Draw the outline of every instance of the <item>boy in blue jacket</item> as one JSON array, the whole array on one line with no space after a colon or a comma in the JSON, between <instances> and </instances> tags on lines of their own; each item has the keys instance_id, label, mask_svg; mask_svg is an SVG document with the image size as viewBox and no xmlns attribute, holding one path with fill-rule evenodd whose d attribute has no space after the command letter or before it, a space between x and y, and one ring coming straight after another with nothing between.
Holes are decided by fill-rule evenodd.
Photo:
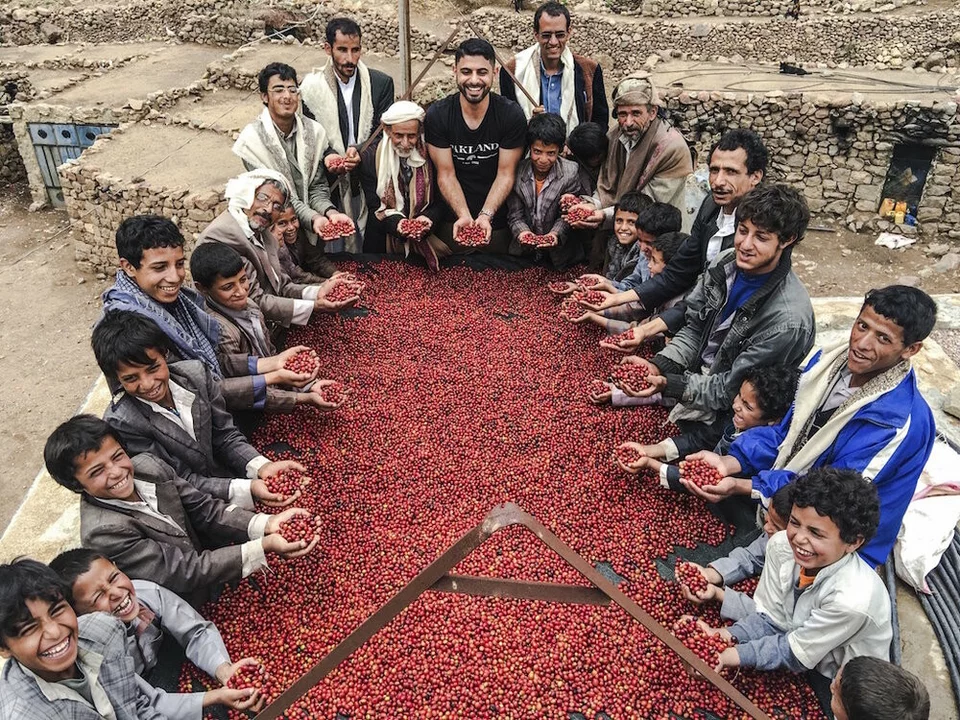
<instances>
[{"instance_id":1,"label":"boy in blue jacket","mask_svg":"<svg viewBox=\"0 0 960 720\"><path fill-rule=\"evenodd\" d=\"M806 361L793 407L779 424L750 430L738 437L725 457L705 452L694 454L690 459L703 459L718 469L724 477L718 485L702 487L683 481L690 491L711 502L736 494L751 495L766 505L775 491L809 468L830 466L858 471L876 486L880 499L880 525L874 537L860 548L860 555L873 567L884 563L895 541L906 509L915 491L917 481L929 457L935 437L933 414L917 387L916 376L910 361L934 327L937 307L929 295L914 287L895 285L868 292L847 343L834 348L817 351Z\"/></svg>"}]
</instances>

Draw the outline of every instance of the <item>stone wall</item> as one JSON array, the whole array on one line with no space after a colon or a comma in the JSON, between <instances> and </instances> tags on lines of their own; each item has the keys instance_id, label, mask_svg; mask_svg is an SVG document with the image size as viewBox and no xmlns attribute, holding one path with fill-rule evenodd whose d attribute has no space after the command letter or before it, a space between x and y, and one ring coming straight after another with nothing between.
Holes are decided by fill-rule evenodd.
<instances>
[{"instance_id":1,"label":"stone wall","mask_svg":"<svg viewBox=\"0 0 960 720\"><path fill-rule=\"evenodd\" d=\"M138 182L116 178L97 167L97 154L104 145L124 133L122 127L101 138L85 151L81 159L70 161L59 167L66 208L74 230L76 260L81 268L88 271L110 273L118 266L115 244L115 230L123 219L135 214L153 213L168 217L179 226L187 242L188 253L198 234L218 215L227 208L221 189L206 189L196 192L181 188L155 187L144 181Z\"/></svg>"},{"instance_id":2,"label":"stone wall","mask_svg":"<svg viewBox=\"0 0 960 720\"><path fill-rule=\"evenodd\" d=\"M0 187L10 184L26 181L26 170L19 152L12 125L0 124Z\"/></svg>"},{"instance_id":3,"label":"stone wall","mask_svg":"<svg viewBox=\"0 0 960 720\"><path fill-rule=\"evenodd\" d=\"M895 143L905 140L930 142L940 148L927 180L918 210L919 230L926 236L960 237L960 130L955 102L866 102L858 96L831 99L774 91L762 96L702 92L694 94L674 89L664 92L664 107L670 120L697 149L702 163L706 152L727 128L752 127L763 139L771 154L771 176L802 188L813 213L837 216L854 229L890 229L890 224L877 216L882 190ZM910 235L914 228L897 228Z\"/></svg>"},{"instance_id":4,"label":"stone wall","mask_svg":"<svg viewBox=\"0 0 960 720\"><path fill-rule=\"evenodd\" d=\"M875 12L879 13L920 2L920 0L606 0L605 7L622 14L654 18L663 17L740 16L764 16L773 17L791 14Z\"/></svg>"},{"instance_id":5,"label":"stone wall","mask_svg":"<svg viewBox=\"0 0 960 720\"><path fill-rule=\"evenodd\" d=\"M960 66L960 11L952 10L918 15L905 22L902 16L806 18L795 20L775 18L755 23L731 22L700 27L692 24L579 15L573 45L577 52L599 59L603 65L605 74L615 80L641 67L649 56L657 54L693 60L709 60L720 56L738 61L784 60L829 66L862 65L878 68L905 68L919 65L929 69ZM485 8L474 15L480 30L497 45L517 49L531 44L530 16Z\"/></svg>"}]
</instances>

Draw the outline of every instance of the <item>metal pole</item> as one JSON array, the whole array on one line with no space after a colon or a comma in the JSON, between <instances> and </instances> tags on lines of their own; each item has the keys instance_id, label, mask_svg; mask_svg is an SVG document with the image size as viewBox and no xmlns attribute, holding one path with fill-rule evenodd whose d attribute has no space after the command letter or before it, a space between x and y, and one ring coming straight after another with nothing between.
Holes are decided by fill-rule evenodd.
<instances>
[{"instance_id":1,"label":"metal pole","mask_svg":"<svg viewBox=\"0 0 960 720\"><path fill-rule=\"evenodd\" d=\"M410 25L410 5L409 0L398 0L399 53L401 62L401 73L399 90L401 95L405 94L410 87L412 75L411 70Z\"/></svg>"}]
</instances>

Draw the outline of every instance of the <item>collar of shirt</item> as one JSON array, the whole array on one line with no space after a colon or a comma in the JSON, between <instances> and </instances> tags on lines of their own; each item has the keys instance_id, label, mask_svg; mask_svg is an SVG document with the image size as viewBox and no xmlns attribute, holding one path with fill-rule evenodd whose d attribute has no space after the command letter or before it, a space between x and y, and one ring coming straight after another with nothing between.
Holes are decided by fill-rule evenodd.
<instances>
[{"instance_id":1,"label":"collar of shirt","mask_svg":"<svg viewBox=\"0 0 960 720\"><path fill-rule=\"evenodd\" d=\"M99 672L103 661L103 656L91 650L78 648L77 659L77 664L89 684L90 693L95 705L95 709L101 716L110 720L115 720L116 716L114 709L105 691L98 683ZM34 678L39 688L46 698L51 701L62 700L79 701L88 706L88 701L75 690L61 683L51 683L39 677L25 666L21 664L22 668L27 676Z\"/></svg>"},{"instance_id":2,"label":"collar of shirt","mask_svg":"<svg viewBox=\"0 0 960 720\"><path fill-rule=\"evenodd\" d=\"M161 520L184 532L182 528L169 516L159 511L155 484L138 480L134 477L134 486L141 501L129 501L99 498L100 502L117 507L133 509Z\"/></svg>"},{"instance_id":3,"label":"collar of shirt","mask_svg":"<svg viewBox=\"0 0 960 720\"><path fill-rule=\"evenodd\" d=\"M355 73L345 82L341 80L339 76L335 74L336 79L341 89L344 90L352 91L355 86L357 76L357 72L353 72Z\"/></svg>"},{"instance_id":4,"label":"collar of shirt","mask_svg":"<svg viewBox=\"0 0 960 720\"><path fill-rule=\"evenodd\" d=\"M152 410L172 421L186 431L196 441L193 423L192 407L196 397L194 393L179 385L172 380L168 380L174 406L172 410L157 403L138 397L136 399L147 406Z\"/></svg>"},{"instance_id":5,"label":"collar of shirt","mask_svg":"<svg viewBox=\"0 0 960 720\"><path fill-rule=\"evenodd\" d=\"M282 130L274 122L273 125L275 130L279 138L283 141L289 141L293 140L296 134L297 130L297 125L295 121L289 134L284 134Z\"/></svg>"},{"instance_id":6,"label":"collar of shirt","mask_svg":"<svg viewBox=\"0 0 960 720\"><path fill-rule=\"evenodd\" d=\"M718 215L717 220L718 229L717 234L723 236L733 233L736 227L736 207L729 215L722 208Z\"/></svg>"},{"instance_id":7,"label":"collar of shirt","mask_svg":"<svg viewBox=\"0 0 960 720\"><path fill-rule=\"evenodd\" d=\"M632 150L636 147L640 139L640 136L631 137L625 133L621 132L618 137L619 142L623 145L627 152L628 156Z\"/></svg>"},{"instance_id":8,"label":"collar of shirt","mask_svg":"<svg viewBox=\"0 0 960 720\"><path fill-rule=\"evenodd\" d=\"M547 72L547 70L541 58L540 64L541 78L558 77L562 75L564 69L562 59L556 72L551 74Z\"/></svg>"}]
</instances>

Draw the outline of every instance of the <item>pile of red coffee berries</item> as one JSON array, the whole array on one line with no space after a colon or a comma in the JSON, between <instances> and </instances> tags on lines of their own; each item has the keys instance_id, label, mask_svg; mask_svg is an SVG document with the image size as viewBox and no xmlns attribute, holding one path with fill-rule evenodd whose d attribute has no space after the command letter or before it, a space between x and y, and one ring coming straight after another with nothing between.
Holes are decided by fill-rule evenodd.
<instances>
[{"instance_id":1,"label":"pile of red coffee berries","mask_svg":"<svg viewBox=\"0 0 960 720\"><path fill-rule=\"evenodd\" d=\"M640 364L628 363L620 363L615 366L611 373L611 381L622 390L629 392L638 392L649 388L651 383L647 380L648 374L648 370L646 366Z\"/></svg>"},{"instance_id":2,"label":"pile of red coffee berries","mask_svg":"<svg viewBox=\"0 0 960 720\"><path fill-rule=\"evenodd\" d=\"M634 447L625 445L621 445L616 448L614 452L617 460L624 465L631 465L639 461L644 455Z\"/></svg>"},{"instance_id":3,"label":"pile of red coffee berries","mask_svg":"<svg viewBox=\"0 0 960 720\"><path fill-rule=\"evenodd\" d=\"M476 224L470 224L461 227L455 239L460 244L467 247L475 247L487 245L489 241L483 228Z\"/></svg>"},{"instance_id":4,"label":"pile of red coffee berries","mask_svg":"<svg viewBox=\"0 0 960 720\"><path fill-rule=\"evenodd\" d=\"M319 370L320 366L320 361L316 354L313 350L305 350L297 353L286 360L283 366L284 368L293 372L310 375Z\"/></svg>"},{"instance_id":5,"label":"pile of red coffee berries","mask_svg":"<svg viewBox=\"0 0 960 720\"><path fill-rule=\"evenodd\" d=\"M572 298L579 303L588 306L599 306L605 301L606 295L600 291L592 290L581 290L573 293Z\"/></svg>"},{"instance_id":6,"label":"pile of red coffee berries","mask_svg":"<svg viewBox=\"0 0 960 720\"><path fill-rule=\"evenodd\" d=\"M398 231L406 237L416 240L422 238L427 232L429 228L429 223L417 218L411 219L405 219L399 220L398 227Z\"/></svg>"},{"instance_id":7,"label":"pile of red coffee berries","mask_svg":"<svg viewBox=\"0 0 960 720\"><path fill-rule=\"evenodd\" d=\"M686 618L675 624L674 633L681 642L708 665L712 667L716 665L720 654L731 646L718 635L710 635L700 627L696 620L692 618Z\"/></svg>"},{"instance_id":8,"label":"pile of red coffee berries","mask_svg":"<svg viewBox=\"0 0 960 720\"><path fill-rule=\"evenodd\" d=\"M348 394L346 386L341 383L334 383L322 387L320 395L325 402L338 405L342 404L347 398Z\"/></svg>"},{"instance_id":9,"label":"pile of red coffee berries","mask_svg":"<svg viewBox=\"0 0 960 720\"><path fill-rule=\"evenodd\" d=\"M280 524L279 533L283 538L289 542L306 541L307 543L311 542L314 538L319 536L318 521L314 516L308 515L296 515Z\"/></svg>"},{"instance_id":10,"label":"pile of red coffee berries","mask_svg":"<svg viewBox=\"0 0 960 720\"><path fill-rule=\"evenodd\" d=\"M588 309L581 305L574 299L565 299L560 306L559 317L562 319L572 321L578 319L588 312Z\"/></svg>"},{"instance_id":11,"label":"pile of red coffee berries","mask_svg":"<svg viewBox=\"0 0 960 720\"><path fill-rule=\"evenodd\" d=\"M572 208L581 203L581 199L573 195L565 195L560 197L560 207L561 215L566 216Z\"/></svg>"},{"instance_id":12,"label":"pile of red coffee berries","mask_svg":"<svg viewBox=\"0 0 960 720\"><path fill-rule=\"evenodd\" d=\"M681 464L680 469L681 475L684 479L692 481L699 487L712 486L717 485L724 477L711 465L701 460L686 460Z\"/></svg>"},{"instance_id":13,"label":"pile of red coffee berries","mask_svg":"<svg viewBox=\"0 0 960 720\"><path fill-rule=\"evenodd\" d=\"M327 164L330 171L334 173L338 173L345 170L346 160L343 156L330 157Z\"/></svg>"},{"instance_id":14,"label":"pile of red coffee berries","mask_svg":"<svg viewBox=\"0 0 960 720\"><path fill-rule=\"evenodd\" d=\"M365 287L365 283L349 280L340 280L334 286L325 296L326 300L332 303L340 303L360 297Z\"/></svg>"},{"instance_id":15,"label":"pile of red coffee berries","mask_svg":"<svg viewBox=\"0 0 960 720\"><path fill-rule=\"evenodd\" d=\"M586 288L593 287L599 285L601 281L597 277L586 275L588 276L583 276L578 279L578 283L581 287Z\"/></svg>"},{"instance_id":16,"label":"pile of red coffee berries","mask_svg":"<svg viewBox=\"0 0 960 720\"><path fill-rule=\"evenodd\" d=\"M550 247L556 245L556 237L549 234L540 235L532 233L521 235L518 239L520 243L526 245L534 247Z\"/></svg>"},{"instance_id":17,"label":"pile of red coffee berries","mask_svg":"<svg viewBox=\"0 0 960 720\"><path fill-rule=\"evenodd\" d=\"M637 482L610 461L611 450L626 439L650 445L676 433L662 407L614 408L587 403L582 396L590 381L610 373L610 355L596 347L603 331L591 324L572 329L556 316L558 302L544 285L566 277L541 269L478 272L453 266L436 275L402 262L385 261L364 267L377 277L376 292L365 300L373 312L357 319L322 313L289 333L288 343L316 348L325 374L349 384L352 399L335 412L318 414L307 408L267 416L252 438L273 460L272 443L290 445L282 458L299 460L314 479L295 504L324 519L315 551L297 560L270 559L270 570L229 588L203 612L220 629L232 658L261 657L272 677L269 698L284 690L502 501L517 502L590 563L607 562L626 579L620 588L667 628L692 607L678 598L676 583L659 577L658 563L682 546L719 545L731 532L696 497ZM575 711L594 719L601 709L615 719L744 717L709 683L688 676L676 656L615 605L600 608L427 592L285 713L290 719L334 718L338 712L353 718L562 718ZM589 585L526 530L500 530L455 569L456 573ZM775 718L823 718L802 676L742 670L732 682ZM199 690L207 679L188 663L183 672L185 686Z\"/></svg>"},{"instance_id":18,"label":"pile of red coffee berries","mask_svg":"<svg viewBox=\"0 0 960 720\"><path fill-rule=\"evenodd\" d=\"M269 682L269 674L266 669L262 664L246 664L239 667L229 679L225 687L233 689L250 689L263 690L265 685Z\"/></svg>"},{"instance_id":19,"label":"pile of red coffee berries","mask_svg":"<svg viewBox=\"0 0 960 720\"><path fill-rule=\"evenodd\" d=\"M551 281L547 286L550 291L557 294L566 295L574 291L575 286L571 283L567 281Z\"/></svg>"},{"instance_id":20,"label":"pile of red coffee berries","mask_svg":"<svg viewBox=\"0 0 960 720\"><path fill-rule=\"evenodd\" d=\"M593 211L589 208L577 205L573 207L567 212L566 217L567 222L571 224L589 219L593 215Z\"/></svg>"},{"instance_id":21,"label":"pile of red coffee berries","mask_svg":"<svg viewBox=\"0 0 960 720\"><path fill-rule=\"evenodd\" d=\"M611 345L619 347L623 347L625 342L634 340L635 336L633 328L629 328L624 332L604 338L601 342L602 344Z\"/></svg>"},{"instance_id":22,"label":"pile of red coffee berries","mask_svg":"<svg viewBox=\"0 0 960 720\"><path fill-rule=\"evenodd\" d=\"M692 563L683 562L678 559L675 569L675 577L678 583L686 585L694 595L698 595L708 589L708 582L701 572Z\"/></svg>"},{"instance_id":23,"label":"pile of red coffee berries","mask_svg":"<svg viewBox=\"0 0 960 720\"><path fill-rule=\"evenodd\" d=\"M352 222L344 220L337 220L333 221L329 221L321 230L320 234L321 238L327 241L331 241L336 240L342 237L347 237L354 234L356 230Z\"/></svg>"},{"instance_id":24,"label":"pile of red coffee berries","mask_svg":"<svg viewBox=\"0 0 960 720\"><path fill-rule=\"evenodd\" d=\"M607 383L601 380L593 379L588 383L588 394L595 397L610 393L610 388Z\"/></svg>"},{"instance_id":25,"label":"pile of red coffee berries","mask_svg":"<svg viewBox=\"0 0 960 720\"><path fill-rule=\"evenodd\" d=\"M292 469L287 469L279 472L270 477L263 479L269 492L289 497L304 486L309 483L310 479L298 470Z\"/></svg>"}]
</instances>

